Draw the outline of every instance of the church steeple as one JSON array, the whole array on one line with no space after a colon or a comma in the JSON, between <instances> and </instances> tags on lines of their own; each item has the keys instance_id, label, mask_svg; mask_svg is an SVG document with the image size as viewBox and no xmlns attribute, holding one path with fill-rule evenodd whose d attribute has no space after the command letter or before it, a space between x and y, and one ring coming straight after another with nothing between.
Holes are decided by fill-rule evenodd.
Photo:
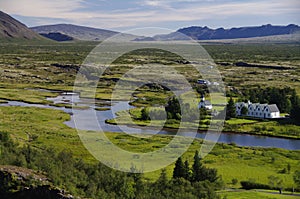
<instances>
[{"instance_id":1,"label":"church steeple","mask_svg":"<svg viewBox=\"0 0 300 199\"><path fill-rule=\"evenodd\" d=\"M205 97L203 93L201 96L201 101L204 102L205 101Z\"/></svg>"}]
</instances>

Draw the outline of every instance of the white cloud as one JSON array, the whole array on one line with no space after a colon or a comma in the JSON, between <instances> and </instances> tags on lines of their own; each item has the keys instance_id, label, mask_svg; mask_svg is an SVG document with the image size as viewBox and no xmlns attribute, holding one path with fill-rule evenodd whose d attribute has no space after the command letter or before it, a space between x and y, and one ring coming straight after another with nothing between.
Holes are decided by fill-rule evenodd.
<instances>
[{"instance_id":1,"label":"white cloud","mask_svg":"<svg viewBox=\"0 0 300 199\"><path fill-rule=\"evenodd\" d=\"M69 22L84 25L90 25L105 28L115 28L153 25L161 23L182 22L205 20L214 20L228 18L232 19L247 16L259 17L264 16L287 15L287 14L300 12L300 2L297 0L264 0L240 1L232 0L232 2L219 0L152 0L143 1L144 6L138 8L126 7L116 10L107 10L89 11L89 8L83 7L89 4L83 0L54 0L50 1L42 0L0 0L0 7L6 12L24 16L41 18L64 19ZM175 9L169 6L175 2L194 2L192 3L182 4L182 6ZM160 7L153 10L153 6ZM84 11L80 8L85 8Z\"/></svg>"},{"instance_id":2,"label":"white cloud","mask_svg":"<svg viewBox=\"0 0 300 199\"><path fill-rule=\"evenodd\" d=\"M77 9L83 8L83 4L82 3L86 0L50 0L52 1L46 0L22 0L24 1L16 0L1 0L0 3L0 8L7 12L11 14L16 14L25 16L42 17L53 17L55 18L63 13L69 12L73 11Z\"/></svg>"},{"instance_id":3,"label":"white cloud","mask_svg":"<svg viewBox=\"0 0 300 199\"><path fill-rule=\"evenodd\" d=\"M284 1L274 0L272 1L246 2L238 3L234 2L230 3L220 4L205 5L197 4L190 5L179 9L173 10L169 10L167 9L162 11L160 10L155 11L152 13L148 13L148 15L139 15L137 12L137 16L131 17L125 13L124 18L125 16L123 26L127 23L138 25L141 24L149 23L176 22L185 22L192 21L207 20L211 19L213 20L236 17L237 18L244 16L251 16L256 18L263 17L278 15L285 15L293 12L295 13L300 12L299 1L290 0Z\"/></svg>"}]
</instances>

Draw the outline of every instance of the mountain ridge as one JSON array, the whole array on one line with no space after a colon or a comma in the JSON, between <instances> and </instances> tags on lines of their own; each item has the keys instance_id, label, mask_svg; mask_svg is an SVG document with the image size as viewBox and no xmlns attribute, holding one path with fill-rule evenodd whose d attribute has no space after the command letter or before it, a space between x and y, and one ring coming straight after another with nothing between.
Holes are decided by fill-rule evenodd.
<instances>
[{"instance_id":1,"label":"mountain ridge","mask_svg":"<svg viewBox=\"0 0 300 199\"><path fill-rule=\"evenodd\" d=\"M270 24L265 25L235 28L226 29L222 28L212 29L205 26L204 27L198 26L193 26L179 29L175 32L169 34L163 35L159 35L153 36L154 40L186 40L190 39L199 40L211 40L234 39L239 39L248 38L261 37L272 36L283 35L287 35L295 33L300 32L300 28L298 25L292 24L285 26L274 26Z\"/></svg>"}]
</instances>

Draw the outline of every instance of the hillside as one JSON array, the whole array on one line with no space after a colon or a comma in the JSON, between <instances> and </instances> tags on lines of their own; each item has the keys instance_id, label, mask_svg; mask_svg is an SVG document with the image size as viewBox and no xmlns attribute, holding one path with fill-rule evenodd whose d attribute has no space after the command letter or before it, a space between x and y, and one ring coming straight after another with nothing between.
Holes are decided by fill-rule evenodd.
<instances>
[{"instance_id":1,"label":"hillside","mask_svg":"<svg viewBox=\"0 0 300 199\"><path fill-rule=\"evenodd\" d=\"M158 35L154 36L154 40L181 40L188 39L181 34L185 34L195 40L216 40L229 39L252 38L263 37L283 35L289 35L300 32L300 27L292 24L287 26L274 26L269 24L267 25L252 27L246 27L226 29L222 28L215 29L211 29L207 27L200 27L196 26L184 28L180 29L175 32L165 35Z\"/></svg>"},{"instance_id":2,"label":"hillside","mask_svg":"<svg viewBox=\"0 0 300 199\"><path fill-rule=\"evenodd\" d=\"M0 39L8 40L15 39L24 39L28 40L37 39L43 39L42 37L33 31L31 30L25 25L15 19L9 15L1 11L0 12Z\"/></svg>"},{"instance_id":3,"label":"hillside","mask_svg":"<svg viewBox=\"0 0 300 199\"><path fill-rule=\"evenodd\" d=\"M81 40L96 41L101 41L113 36L117 34L119 34L119 32L112 31L103 29L92 28L90 27L80 26L69 24L59 24L55 25L49 25L33 27L31 29L36 32L40 34L59 33L66 35L75 39ZM134 39L137 37L132 35L127 35L125 34L124 36Z\"/></svg>"}]
</instances>

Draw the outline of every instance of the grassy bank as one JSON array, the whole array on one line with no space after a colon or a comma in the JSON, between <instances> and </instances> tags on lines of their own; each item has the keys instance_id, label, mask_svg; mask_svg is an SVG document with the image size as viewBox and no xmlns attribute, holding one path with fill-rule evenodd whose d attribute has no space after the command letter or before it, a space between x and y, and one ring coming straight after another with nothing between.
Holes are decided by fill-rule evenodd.
<instances>
[{"instance_id":1,"label":"grassy bank","mask_svg":"<svg viewBox=\"0 0 300 199\"><path fill-rule=\"evenodd\" d=\"M287 119L279 120L267 120L255 119L247 118L249 119L237 118L233 118L225 121L223 131L225 132L245 134L258 135L276 137L298 139L300 139L300 129L298 125L294 124ZM168 121L160 120L151 120L151 128L164 126L166 128L176 129L180 128L206 130L209 128L210 121L210 117L208 116L205 118L200 120L199 126L197 122L187 122L182 126L180 127L180 120L166 120ZM127 125L132 123L131 120L132 119L135 125L144 126L150 126L150 121L145 121L140 119L141 115L142 108L134 108L129 110L131 118L126 117L125 111L122 111L117 114L119 116L115 119L111 119L106 121L107 123L112 124ZM158 109L164 112L164 108L152 108L154 109ZM218 120L214 120L214 122L218 122Z\"/></svg>"}]
</instances>

